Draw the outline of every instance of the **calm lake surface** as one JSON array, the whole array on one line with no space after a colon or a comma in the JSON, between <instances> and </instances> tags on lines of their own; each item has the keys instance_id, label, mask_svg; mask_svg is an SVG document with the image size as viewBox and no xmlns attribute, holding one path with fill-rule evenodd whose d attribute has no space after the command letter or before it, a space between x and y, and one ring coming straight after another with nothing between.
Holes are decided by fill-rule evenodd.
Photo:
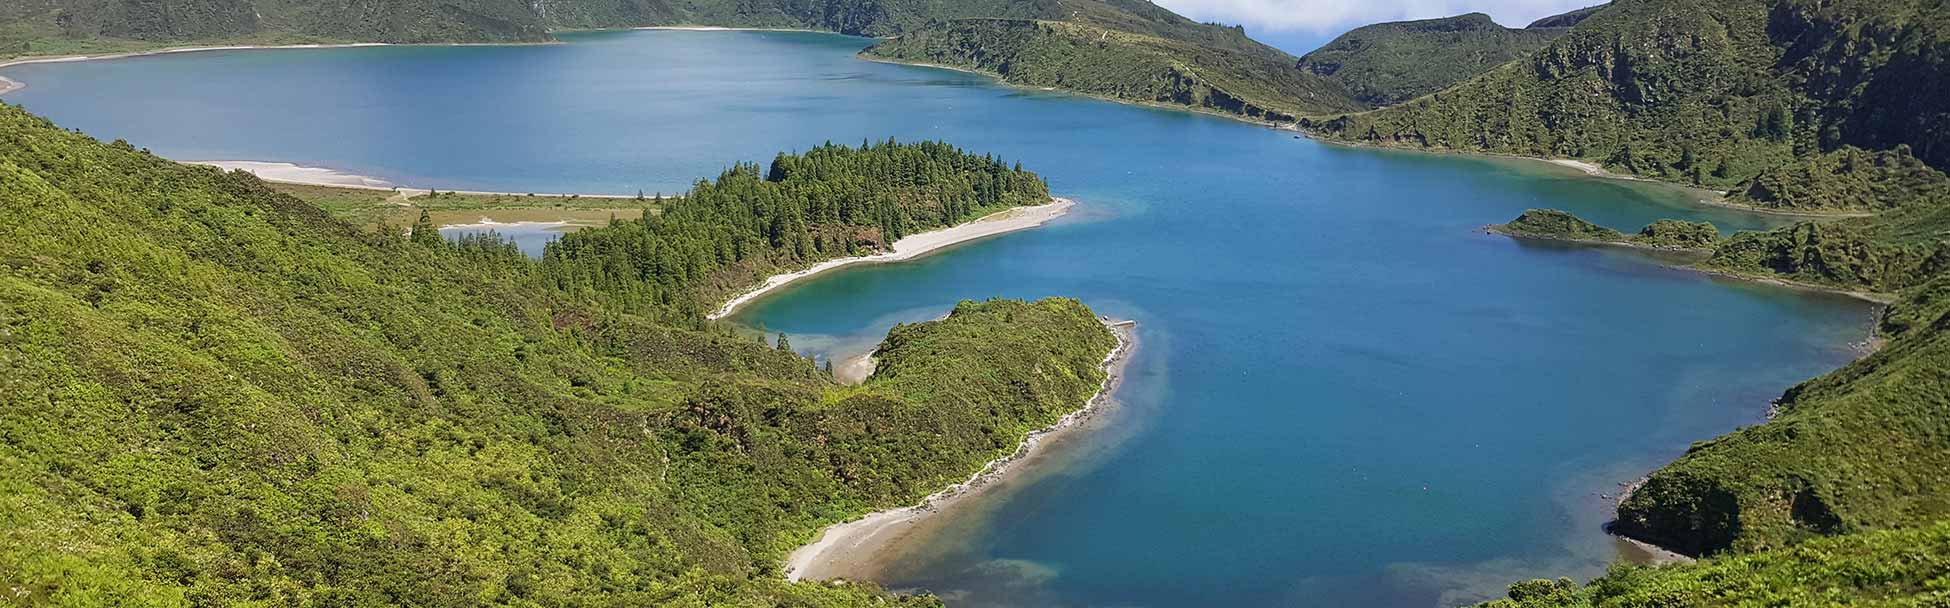
<instances>
[{"instance_id":1,"label":"calm lake surface","mask_svg":"<svg viewBox=\"0 0 1950 608\"><path fill-rule=\"evenodd\" d=\"M964 298L1076 296L1105 314L1139 320L1142 345L1103 429L1062 445L1041 468L906 552L882 582L937 592L957 606L1449 605L1489 597L1521 577L1598 574L1618 553L1600 528L1619 485L1677 455L1691 442L1761 421L1767 402L1789 386L1845 363L1870 327L1870 308L1848 299L1724 281L1663 267L1634 251L1527 244L1479 231L1531 207L1559 207L1621 230L1666 217L1712 220L1724 228L1761 228L1776 220L1689 204L1696 195L1668 187L1599 180L1540 163L1339 148L1228 120L1000 86L980 76L856 60L866 40L819 34L655 31L576 34L563 45L216 52L5 69L29 87L4 98L65 125L184 160L267 160L328 167L412 186L522 192L678 192L732 164L834 141L937 138L1025 163L1082 206L1057 224L958 247L917 262L844 270L755 303L736 317L829 357L867 351L893 323L936 317Z\"/></svg>"}]
</instances>

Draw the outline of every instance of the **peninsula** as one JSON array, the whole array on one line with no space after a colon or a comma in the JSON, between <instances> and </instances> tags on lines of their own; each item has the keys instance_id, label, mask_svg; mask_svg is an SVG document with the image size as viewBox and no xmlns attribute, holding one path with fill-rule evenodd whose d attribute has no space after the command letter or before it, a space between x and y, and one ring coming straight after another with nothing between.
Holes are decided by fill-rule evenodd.
<instances>
[{"instance_id":1,"label":"peninsula","mask_svg":"<svg viewBox=\"0 0 1950 608\"><path fill-rule=\"evenodd\" d=\"M872 585L790 585L776 566L823 527L919 499L976 473L1038 430L1057 425L1104 389L1106 360L1121 341L1077 300L964 302L945 320L894 328L870 383L843 387L803 356L704 321L697 307L770 270L811 263L896 236L1050 198L1036 175L941 143L829 146L731 170L654 216L578 231L535 261L490 238L450 241L421 227L406 235L351 226L242 172L186 165L70 132L9 105L0 110L0 191L12 237L0 240L0 258L29 261L0 275L11 319L0 352L12 362L0 410L15 440L0 446L0 496L0 567L17 598L126 605L236 604L271 587L288 600L390 606L406 594L431 602L557 603L592 597L641 606L707 596L706 604L936 606L935 598L889 596ZM805 204L794 195L826 178L869 169L888 176L857 210ZM662 255L615 256L650 235L674 246ZM725 252L725 266L700 267L694 252ZM1007 407L994 411L962 407L970 397ZM656 269L690 266L689 281ZM928 184L896 176L930 170ZM526 569L555 563L544 580Z\"/></svg>"}]
</instances>

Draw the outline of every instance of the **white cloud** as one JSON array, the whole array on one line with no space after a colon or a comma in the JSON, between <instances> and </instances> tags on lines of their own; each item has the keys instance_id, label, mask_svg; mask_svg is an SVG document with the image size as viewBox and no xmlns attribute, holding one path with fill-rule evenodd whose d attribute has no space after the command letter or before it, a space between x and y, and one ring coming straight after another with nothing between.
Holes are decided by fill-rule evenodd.
<instances>
[{"instance_id":1,"label":"white cloud","mask_svg":"<svg viewBox=\"0 0 1950 608\"><path fill-rule=\"evenodd\" d=\"M1600 3L1605 0L1152 0L1157 4L1194 19L1243 25L1253 31L1333 33L1376 22L1443 17L1472 12L1485 12L1507 27L1521 27L1537 19Z\"/></svg>"}]
</instances>

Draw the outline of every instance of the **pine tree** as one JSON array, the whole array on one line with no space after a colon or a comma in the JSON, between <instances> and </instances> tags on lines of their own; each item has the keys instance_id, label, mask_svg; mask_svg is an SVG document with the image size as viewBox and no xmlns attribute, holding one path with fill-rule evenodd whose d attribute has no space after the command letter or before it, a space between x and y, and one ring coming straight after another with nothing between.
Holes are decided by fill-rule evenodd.
<instances>
[{"instance_id":1,"label":"pine tree","mask_svg":"<svg viewBox=\"0 0 1950 608\"><path fill-rule=\"evenodd\" d=\"M432 246L442 244L443 240L426 210L422 210L420 217L413 225L410 240L416 244Z\"/></svg>"},{"instance_id":2,"label":"pine tree","mask_svg":"<svg viewBox=\"0 0 1950 608\"><path fill-rule=\"evenodd\" d=\"M781 352L792 352L787 335L782 332L777 335L776 345L776 349Z\"/></svg>"}]
</instances>

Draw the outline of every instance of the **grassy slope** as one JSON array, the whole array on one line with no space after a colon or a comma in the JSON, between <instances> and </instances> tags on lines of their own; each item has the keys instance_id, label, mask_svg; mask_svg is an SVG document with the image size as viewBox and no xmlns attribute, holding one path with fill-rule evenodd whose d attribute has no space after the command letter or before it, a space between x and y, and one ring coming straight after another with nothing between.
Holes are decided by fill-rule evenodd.
<instances>
[{"instance_id":1,"label":"grassy slope","mask_svg":"<svg viewBox=\"0 0 1950 608\"><path fill-rule=\"evenodd\" d=\"M1720 240L1717 229L1709 223L1674 220L1661 220L1647 226L1637 233L1630 235L1596 225L1564 212L1550 209L1529 209L1511 222L1490 227L1491 231L1513 236L1553 240L1624 245L1647 248L1680 251L1708 251Z\"/></svg>"},{"instance_id":2,"label":"grassy slope","mask_svg":"<svg viewBox=\"0 0 1950 608\"><path fill-rule=\"evenodd\" d=\"M111 0L21 0L0 8L0 57L133 51L191 44L287 44L329 42L382 42L405 43L460 42L535 42L548 40L547 24L521 0L384 0L373 2L315 2L307 0L157 0L142 2Z\"/></svg>"},{"instance_id":3,"label":"grassy slope","mask_svg":"<svg viewBox=\"0 0 1950 608\"><path fill-rule=\"evenodd\" d=\"M1529 54L1565 33L1564 28L1512 29L1498 25L1486 14L1475 13L1448 18L1375 24L1354 29L1300 58L1300 69L1340 81L1356 99L1372 107L1392 105L1432 93Z\"/></svg>"},{"instance_id":4,"label":"grassy slope","mask_svg":"<svg viewBox=\"0 0 1950 608\"><path fill-rule=\"evenodd\" d=\"M1324 137L1377 144L1591 159L1621 172L1727 188L1802 156L1847 145L1879 151L1907 143L1924 162L1940 166L1950 161L1950 97L1945 85L1950 46L1945 27L1950 18L1942 0L1631 0L1612 3L1539 52L1439 93L1392 108L1303 124Z\"/></svg>"},{"instance_id":5,"label":"grassy slope","mask_svg":"<svg viewBox=\"0 0 1950 608\"><path fill-rule=\"evenodd\" d=\"M866 55L901 61L941 64L986 71L1014 84L1057 87L1119 100L1186 106L1264 120L1292 121L1296 116L1357 110L1365 106L1352 98L1338 82L1296 69L1294 57L1248 38L1241 29L1197 23L1141 0L1042 0L1031 4L1046 7L1036 15L954 20L909 32L867 50Z\"/></svg>"},{"instance_id":6,"label":"grassy slope","mask_svg":"<svg viewBox=\"0 0 1950 608\"><path fill-rule=\"evenodd\" d=\"M317 206L332 216L359 226L369 227L384 224L401 228L411 225L423 210L431 213L436 224L471 223L485 216L498 222L564 220L580 223L603 223L612 216L618 219L636 219L661 205L661 193L649 195L647 199L543 195L480 194L450 192L422 193L399 201L391 191L270 182L269 187Z\"/></svg>"},{"instance_id":7,"label":"grassy slope","mask_svg":"<svg viewBox=\"0 0 1950 608\"><path fill-rule=\"evenodd\" d=\"M1920 528L1878 532L1809 541L1789 549L1711 559L1698 564L1652 568L1621 566L1580 589L1569 580L1537 580L1513 585L1508 599L1484 604L1479 608L1682 608L1716 606L1760 606L1806 608L1853 606L1883 608L1941 606L1950 601L1950 521Z\"/></svg>"},{"instance_id":8,"label":"grassy slope","mask_svg":"<svg viewBox=\"0 0 1950 608\"><path fill-rule=\"evenodd\" d=\"M0 57L141 50L188 44L265 44L322 42L518 42L548 40L548 28L589 28L683 24L814 29L869 36L914 35L904 46L882 48L881 57L952 64L996 72L1013 82L1066 88L1111 98L1190 106L1256 117L1289 120L1295 115L1352 111L1365 107L1350 99L1339 84L1296 69L1291 56L1247 38L1240 29L1195 23L1143 0L821 0L805 2L783 0L654 2L627 0L387 0L347 3L288 0L157 0L148 4L107 0L24 0L22 5L0 7ZM947 50L973 41L988 55L1006 54L1012 60L999 64ZM966 19L996 19L1020 21L956 21Z\"/></svg>"},{"instance_id":9,"label":"grassy slope","mask_svg":"<svg viewBox=\"0 0 1950 608\"><path fill-rule=\"evenodd\" d=\"M1573 27L1600 11L1608 7L1610 3L1605 3L1592 6L1538 19L1527 26L1527 29L1565 28Z\"/></svg>"},{"instance_id":10,"label":"grassy slope","mask_svg":"<svg viewBox=\"0 0 1950 608\"><path fill-rule=\"evenodd\" d=\"M1568 581L1532 581L1512 586L1509 600L1488 604L1497 608L1557 606L1719 606L1942 605L1950 564L1950 416L1950 197L1905 202L1901 209L1877 217L1803 223L1766 232L1739 234L1711 245L1712 256L1699 265L1716 272L1844 289L1899 294L1883 315L1877 331L1887 344L1869 357L1791 389L1777 401L1778 413L1770 422L1697 444L1679 459L1654 473L1623 502L1612 530L1690 553L1716 556L1699 564L1646 568L1623 566L1580 590ZM1499 230L1513 235L1608 243L1641 240L1595 226L1562 212L1534 209Z\"/></svg>"},{"instance_id":11,"label":"grassy slope","mask_svg":"<svg viewBox=\"0 0 1950 608\"><path fill-rule=\"evenodd\" d=\"M1699 266L1720 273L1888 295L1894 300L1878 325L1885 347L1842 369L1788 390L1771 422L1701 443L1653 475L1622 504L1613 530L1691 553L1717 556L1697 566L1620 570L1583 588L1535 580L1512 588L1511 606L1924 605L1942 601L1943 565L1950 556L1940 541L1950 500L1950 306L1950 180L1928 165L1946 161L1943 137L1943 3L1863 0L1817 5L1792 0L1709 3L1680 0L1616 2L1534 57L1401 108L1347 117L1322 125L1327 135L1384 143L1592 158L1641 175L1733 187L1732 201L1777 209L1876 212L1876 216L1816 222L1722 238ZM1581 220L1517 221L1511 231L1576 232Z\"/></svg>"},{"instance_id":12,"label":"grassy slope","mask_svg":"<svg viewBox=\"0 0 1950 608\"><path fill-rule=\"evenodd\" d=\"M1013 448L1021 433L1080 405L1101 377L1097 365L1114 340L1083 305L1067 300L966 304L946 321L902 328L882 365L911 372L860 387L839 387L804 359L722 333L663 327L542 286L537 265L507 251L420 244L360 231L245 175L177 164L61 130L9 106L0 109L0 359L8 362L0 401L0 582L18 602L57 605L482 604L741 606L892 605L870 586L787 585L774 576L779 557L819 527L877 507L908 503Z\"/></svg>"},{"instance_id":13,"label":"grassy slope","mask_svg":"<svg viewBox=\"0 0 1950 608\"><path fill-rule=\"evenodd\" d=\"M1942 541L1950 523L1950 347L1950 197L1928 184L1945 179L1890 171L1866 191L1923 193L1875 217L1806 222L1765 232L1741 233L1716 242L1700 266L1718 273L1894 295L1877 328L1886 344L1872 355L1788 390L1777 402L1777 414L1770 422L1697 444L1676 461L1655 472L1622 503L1613 530L1689 553L1718 556L1698 566L1620 570L1582 589L1535 580L1513 588L1510 606L1919 605L1941 602L1950 550ZM1621 236L1560 212L1537 211L1504 227L1513 234L1611 242Z\"/></svg>"},{"instance_id":14,"label":"grassy slope","mask_svg":"<svg viewBox=\"0 0 1950 608\"><path fill-rule=\"evenodd\" d=\"M781 0L689 0L676 2L576 0L544 0L550 23L565 27L597 28L633 25L703 25L747 27L807 28L864 36L889 36L916 29L940 20L975 17L1011 17L1044 18L1060 16L1058 3L1052 0L823 0L803 1Z\"/></svg>"},{"instance_id":15,"label":"grassy slope","mask_svg":"<svg viewBox=\"0 0 1950 608\"><path fill-rule=\"evenodd\" d=\"M867 56L900 61L954 66L992 73L1013 84L1060 88L1119 100L1184 106L1265 120L1290 121L1301 114L1348 110L1358 107L1337 83L1291 68L1291 58L1280 54L1221 48L1091 25L1059 21L968 19L909 34L865 50Z\"/></svg>"},{"instance_id":16,"label":"grassy slope","mask_svg":"<svg viewBox=\"0 0 1950 608\"><path fill-rule=\"evenodd\" d=\"M1899 146L1894 150L1870 152L1850 145L1831 152L1804 157L1792 163L1766 171L1738 186L1731 192L1730 202L1767 209L1803 212L1880 212L1894 210L1916 201L1934 200L1950 196L1950 179L1915 158L1908 146Z\"/></svg>"}]
</instances>

